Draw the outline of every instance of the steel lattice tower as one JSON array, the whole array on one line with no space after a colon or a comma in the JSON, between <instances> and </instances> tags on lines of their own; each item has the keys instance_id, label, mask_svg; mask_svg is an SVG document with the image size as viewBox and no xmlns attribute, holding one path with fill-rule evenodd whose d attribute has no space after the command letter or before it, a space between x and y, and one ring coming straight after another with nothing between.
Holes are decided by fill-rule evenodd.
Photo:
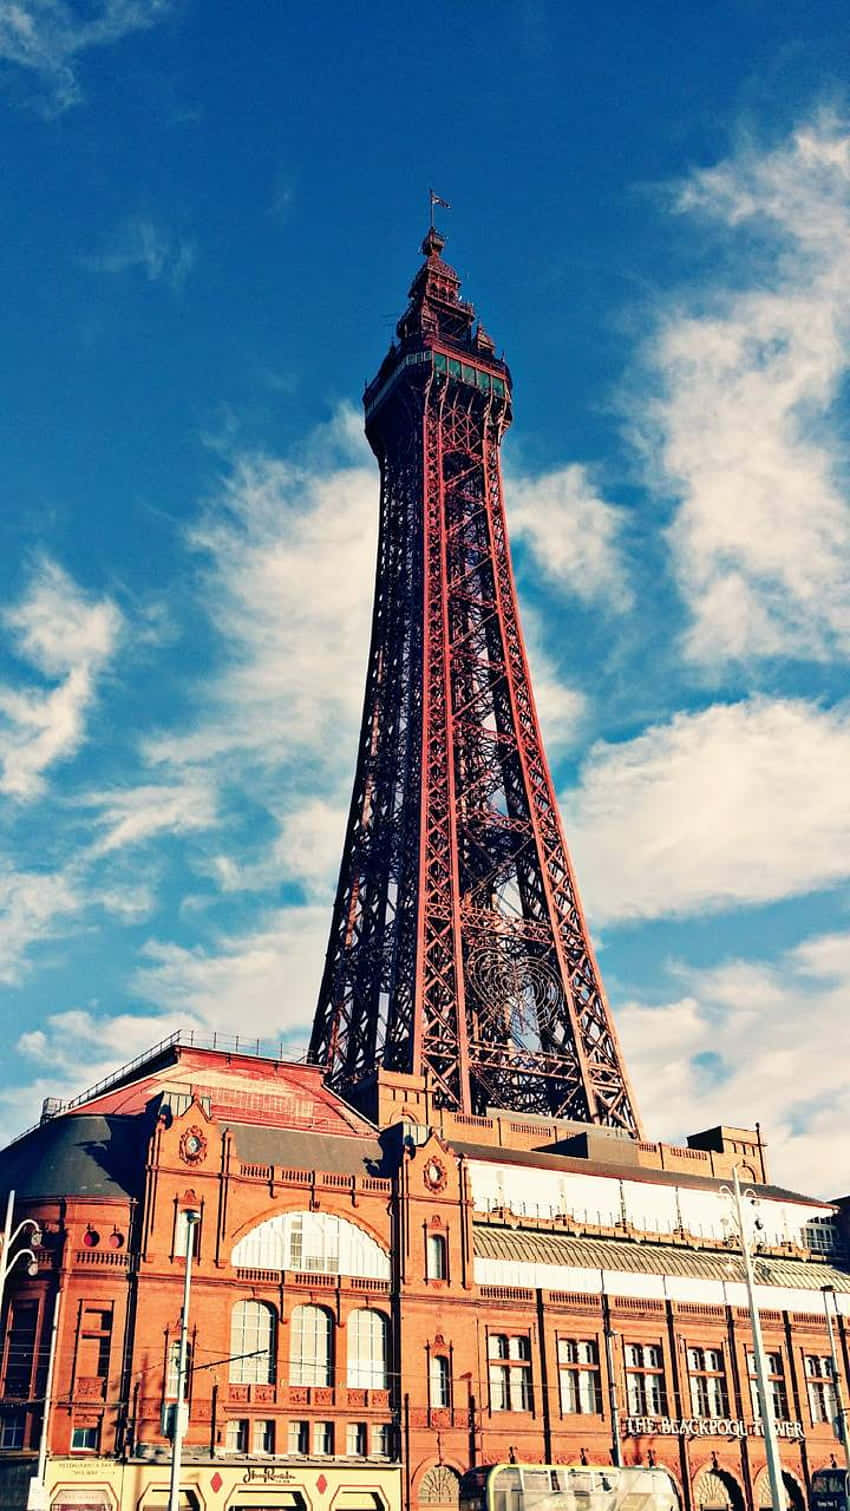
<instances>
[{"instance_id":1,"label":"steel lattice tower","mask_svg":"<svg viewBox=\"0 0 850 1511\"><path fill-rule=\"evenodd\" d=\"M510 374L468 303L459 298L459 276L441 257L445 238L433 226L421 246L426 259L415 278L395 342L365 394L366 433L381 468L380 528L371 645L356 774L325 967L311 1040L310 1059L326 1066L331 1085L350 1094L378 1068L426 1076L438 1103L470 1114L491 1106L609 1124L639 1135L639 1121L577 893L536 716L507 540L499 448L512 416Z\"/></svg>"}]
</instances>

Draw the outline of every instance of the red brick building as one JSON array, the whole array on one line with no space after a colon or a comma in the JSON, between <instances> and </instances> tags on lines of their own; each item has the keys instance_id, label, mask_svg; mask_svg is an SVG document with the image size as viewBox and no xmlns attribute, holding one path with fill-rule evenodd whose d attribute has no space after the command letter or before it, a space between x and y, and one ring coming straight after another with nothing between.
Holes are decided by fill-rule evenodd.
<instances>
[{"instance_id":1,"label":"red brick building","mask_svg":"<svg viewBox=\"0 0 850 1511\"><path fill-rule=\"evenodd\" d=\"M434 1110L423 1082L380 1071L367 1099L372 1121L325 1089L318 1069L196 1045L187 1039L164 1044L29 1132L0 1154L0 1186L17 1191L15 1217L36 1216L44 1229L36 1277L16 1265L6 1283L0 1387L0 1499L23 1506L42 1430L48 1345L55 1296L60 1296L55 1370L47 1418L49 1506L162 1507L170 1452L162 1421L176 1394L176 1357L186 1246L183 1210L197 1208L190 1322L191 1366L183 1478L187 1508L233 1511L239 1506L377 1511L456 1504L458 1476L470 1465L507 1460L659 1463L673 1472L684 1507L756 1511L769 1504L741 1262L724 1226L728 1204L720 1189L736 1164L760 1197L756 1271L789 1503L799 1511L812 1471L833 1461L835 1408L823 1287L833 1287L845 1400L850 1279L838 1210L769 1184L761 1138L749 1130L721 1128L693 1137L685 1148L643 1143L611 1130L502 1112L477 1118Z\"/></svg>"}]
</instances>

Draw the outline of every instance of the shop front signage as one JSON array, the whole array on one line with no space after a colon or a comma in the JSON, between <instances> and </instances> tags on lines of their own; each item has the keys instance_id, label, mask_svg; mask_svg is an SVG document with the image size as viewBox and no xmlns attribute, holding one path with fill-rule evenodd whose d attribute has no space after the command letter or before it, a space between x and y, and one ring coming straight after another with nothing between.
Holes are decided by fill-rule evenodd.
<instances>
[{"instance_id":1,"label":"shop front signage","mask_svg":"<svg viewBox=\"0 0 850 1511\"><path fill-rule=\"evenodd\" d=\"M296 1476L287 1468L271 1464L266 1464L259 1466L249 1466L244 1473L242 1482L246 1484L291 1485L296 1482Z\"/></svg>"},{"instance_id":2,"label":"shop front signage","mask_svg":"<svg viewBox=\"0 0 850 1511\"><path fill-rule=\"evenodd\" d=\"M743 1438L764 1436L764 1427L761 1421L746 1421L742 1419L693 1417L680 1419L667 1417L629 1416L624 1419L622 1431L624 1436L672 1436L689 1438L706 1436ZM804 1436L802 1423L795 1421L776 1421L775 1426L777 1436L786 1439L802 1440Z\"/></svg>"}]
</instances>

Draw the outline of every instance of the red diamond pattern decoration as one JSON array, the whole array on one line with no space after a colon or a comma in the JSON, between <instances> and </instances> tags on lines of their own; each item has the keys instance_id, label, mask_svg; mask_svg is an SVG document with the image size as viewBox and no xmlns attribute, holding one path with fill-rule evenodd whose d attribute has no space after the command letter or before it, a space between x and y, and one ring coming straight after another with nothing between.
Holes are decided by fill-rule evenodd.
<instances>
[{"instance_id":1,"label":"red diamond pattern decoration","mask_svg":"<svg viewBox=\"0 0 850 1511\"><path fill-rule=\"evenodd\" d=\"M320 1494L324 1494L327 1488L328 1481L323 1473L318 1476L316 1484L318 1490Z\"/></svg>"},{"instance_id":2,"label":"red diamond pattern decoration","mask_svg":"<svg viewBox=\"0 0 850 1511\"><path fill-rule=\"evenodd\" d=\"M210 1481L211 1488L217 1493L221 1489L223 1482L221 1475L216 1471L213 1475Z\"/></svg>"}]
</instances>

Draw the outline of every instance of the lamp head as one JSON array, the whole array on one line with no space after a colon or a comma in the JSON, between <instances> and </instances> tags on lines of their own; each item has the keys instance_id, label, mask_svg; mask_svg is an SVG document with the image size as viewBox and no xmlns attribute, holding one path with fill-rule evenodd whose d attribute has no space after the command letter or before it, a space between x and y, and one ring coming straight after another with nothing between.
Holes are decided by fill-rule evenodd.
<instances>
[{"instance_id":1,"label":"lamp head","mask_svg":"<svg viewBox=\"0 0 850 1511\"><path fill-rule=\"evenodd\" d=\"M27 1266L27 1273L30 1278L36 1278L39 1272L39 1268L37 1260L33 1256Z\"/></svg>"},{"instance_id":2,"label":"lamp head","mask_svg":"<svg viewBox=\"0 0 850 1511\"><path fill-rule=\"evenodd\" d=\"M41 1247L43 1240L43 1233L41 1227L37 1224L33 1224L31 1236L31 1243L33 1247Z\"/></svg>"}]
</instances>

